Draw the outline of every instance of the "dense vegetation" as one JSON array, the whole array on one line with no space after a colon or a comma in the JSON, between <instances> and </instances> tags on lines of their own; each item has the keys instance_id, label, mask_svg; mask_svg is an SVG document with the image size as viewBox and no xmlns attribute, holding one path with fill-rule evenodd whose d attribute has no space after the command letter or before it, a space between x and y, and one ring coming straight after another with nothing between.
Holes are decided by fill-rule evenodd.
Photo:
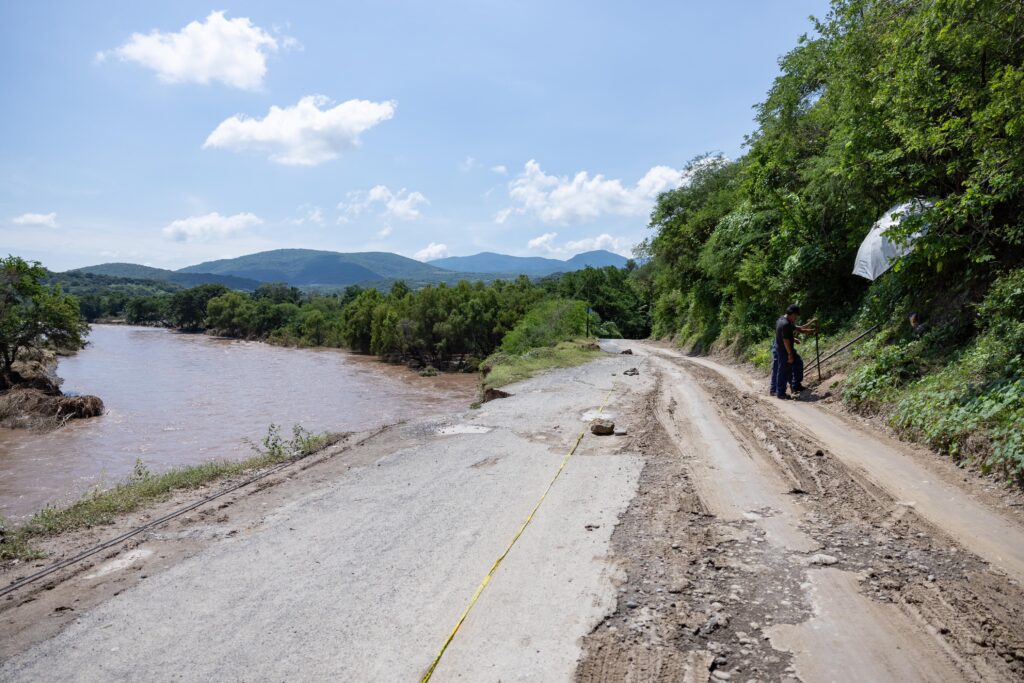
<instances>
[{"instance_id":1,"label":"dense vegetation","mask_svg":"<svg viewBox=\"0 0 1024 683\"><path fill-rule=\"evenodd\" d=\"M101 319L120 318L125 315L125 308L130 301L143 297L166 295L181 290L181 285L163 281L96 274L79 271L70 271L62 273L48 272L44 282L49 285L60 285L63 292L74 296L78 299L82 315L89 323Z\"/></svg>"},{"instance_id":2,"label":"dense vegetation","mask_svg":"<svg viewBox=\"0 0 1024 683\"><path fill-rule=\"evenodd\" d=\"M651 218L656 234L641 247L653 289L653 329L656 336L672 336L699 349L728 348L754 359L765 359L773 320L788 301L801 302L805 316L818 316L825 331L840 337L852 328L880 324L880 331L860 354L858 367L845 384L844 397L854 407L887 415L895 428L949 452L1015 473L1024 472L1024 360L1024 274L1024 4L1002 0L834 0L830 14L780 62L782 72L757 110L757 130L747 139L748 154L736 161L704 156L691 162L692 183L661 196ZM902 238L925 228L912 253L873 284L850 274L858 246L872 224L890 207L918 197L934 203L923 215L906 218L894 233ZM914 334L905 321L912 310L920 313L926 327Z\"/></svg>"},{"instance_id":3,"label":"dense vegetation","mask_svg":"<svg viewBox=\"0 0 1024 683\"><path fill-rule=\"evenodd\" d=\"M581 336L646 336L649 332L649 320L644 296L627 270L608 267L600 269L589 268L535 283L523 276L511 281L497 280L491 283L461 281L454 285L430 285L414 290L399 281L387 292L352 285L335 294L307 293L280 283L263 284L251 293L230 290L220 285L208 284L167 294L136 297L123 304L123 318L130 323L167 325L186 331L204 330L228 337L270 341L282 345L342 347L387 358L442 368L475 369L481 360L500 348L517 355L537 346L554 346L557 342Z\"/></svg>"},{"instance_id":4,"label":"dense vegetation","mask_svg":"<svg viewBox=\"0 0 1024 683\"><path fill-rule=\"evenodd\" d=\"M77 350L84 346L84 340L88 327L79 314L78 303L75 298L62 292L61 287L43 284L48 273L37 263L28 263L15 255L0 259L0 390L6 390L22 381L12 367L21 353L40 349L46 346L68 350Z\"/></svg>"}]
</instances>

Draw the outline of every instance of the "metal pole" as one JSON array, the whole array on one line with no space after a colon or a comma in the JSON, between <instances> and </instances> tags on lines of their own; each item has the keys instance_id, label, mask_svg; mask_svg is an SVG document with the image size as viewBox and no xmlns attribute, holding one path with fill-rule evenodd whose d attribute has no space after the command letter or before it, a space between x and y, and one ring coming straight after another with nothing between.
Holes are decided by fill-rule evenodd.
<instances>
[{"instance_id":1,"label":"metal pole","mask_svg":"<svg viewBox=\"0 0 1024 683\"><path fill-rule=\"evenodd\" d=\"M843 351L877 329L880 325L877 324L860 335L850 342L844 345L821 360L826 361Z\"/></svg>"},{"instance_id":2,"label":"metal pole","mask_svg":"<svg viewBox=\"0 0 1024 683\"><path fill-rule=\"evenodd\" d=\"M816 329L815 334L815 340L816 360L818 378L819 384L822 380L820 365L819 335Z\"/></svg>"}]
</instances>

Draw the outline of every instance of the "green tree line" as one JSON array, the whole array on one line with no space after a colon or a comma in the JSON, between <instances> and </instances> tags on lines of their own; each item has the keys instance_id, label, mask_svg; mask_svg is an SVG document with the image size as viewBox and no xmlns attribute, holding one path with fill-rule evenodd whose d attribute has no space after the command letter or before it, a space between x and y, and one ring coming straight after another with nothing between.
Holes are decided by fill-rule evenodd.
<instances>
[{"instance_id":1,"label":"green tree line","mask_svg":"<svg viewBox=\"0 0 1024 683\"><path fill-rule=\"evenodd\" d=\"M671 336L699 350L730 347L753 358L764 358L775 319L788 302L801 303L805 317L817 316L827 333L880 324L882 333L863 351L863 362L844 390L852 406L889 413L893 425L946 451L1019 472L1024 471L1022 363L1024 305L1019 307L1024 249L1024 3L998 0L834 0L828 15L780 61L781 73L756 111L756 129L748 138L742 159L702 156L689 163L690 183L660 196L652 215L653 236L640 246L652 292L651 320L655 336ZM917 198L931 203L923 214L905 219L893 233L899 239L923 231L912 252L873 284L851 274L857 248L871 226L890 207ZM926 322L926 333L919 339L904 321L915 310Z\"/></svg>"},{"instance_id":2,"label":"green tree line","mask_svg":"<svg viewBox=\"0 0 1024 683\"><path fill-rule=\"evenodd\" d=\"M208 284L163 295L142 296L130 299L123 305L123 318L130 323L163 325L187 331L204 331L228 337L268 341L282 345L339 347L396 360L409 360L444 368L456 363L470 367L499 348L506 336L531 314L514 347L521 353L522 339L529 338L534 345L552 345L562 340L585 335L646 337L650 329L646 295L635 277L635 267L627 269L592 268L535 282L522 275L516 280L430 285L415 290L398 281L386 292L353 285L335 294L307 293L283 284L264 284L250 294Z\"/></svg>"}]
</instances>

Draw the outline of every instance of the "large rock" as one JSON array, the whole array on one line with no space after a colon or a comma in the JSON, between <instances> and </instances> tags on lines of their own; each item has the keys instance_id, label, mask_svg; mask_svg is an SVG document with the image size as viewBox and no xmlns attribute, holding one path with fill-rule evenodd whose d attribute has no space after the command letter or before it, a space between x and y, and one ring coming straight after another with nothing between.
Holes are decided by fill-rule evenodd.
<instances>
[{"instance_id":1,"label":"large rock","mask_svg":"<svg viewBox=\"0 0 1024 683\"><path fill-rule=\"evenodd\" d=\"M615 428L614 422L610 420L602 418L598 418L591 421L590 426L590 431L596 435L610 435L614 434Z\"/></svg>"},{"instance_id":2,"label":"large rock","mask_svg":"<svg viewBox=\"0 0 1024 683\"><path fill-rule=\"evenodd\" d=\"M487 388L482 395L482 402L486 403L487 402L498 399L506 398L512 395L502 390L491 388Z\"/></svg>"}]
</instances>

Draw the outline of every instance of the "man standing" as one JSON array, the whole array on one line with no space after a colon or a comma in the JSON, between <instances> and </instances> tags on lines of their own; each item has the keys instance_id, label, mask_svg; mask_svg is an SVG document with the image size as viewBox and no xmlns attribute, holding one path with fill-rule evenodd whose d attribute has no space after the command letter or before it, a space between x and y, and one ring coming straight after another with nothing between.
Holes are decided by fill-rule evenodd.
<instances>
[{"instance_id":1,"label":"man standing","mask_svg":"<svg viewBox=\"0 0 1024 683\"><path fill-rule=\"evenodd\" d=\"M785 314L777 320L775 343L773 347L773 362L770 394L787 401L790 397L786 390L788 384L794 393L807 389L802 385L803 373L803 362L795 348L796 340L795 333L813 333L815 329L815 320L810 321L807 325L802 326L795 324L801 310L798 305L792 304L787 307Z\"/></svg>"}]
</instances>

